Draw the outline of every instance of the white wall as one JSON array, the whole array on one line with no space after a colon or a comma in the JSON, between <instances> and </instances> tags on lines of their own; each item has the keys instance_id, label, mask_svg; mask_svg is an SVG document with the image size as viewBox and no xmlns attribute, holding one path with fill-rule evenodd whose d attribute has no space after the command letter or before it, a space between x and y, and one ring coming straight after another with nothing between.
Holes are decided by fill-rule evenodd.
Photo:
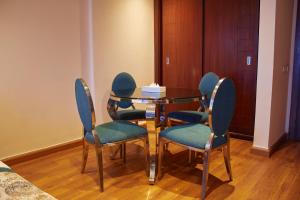
<instances>
[{"instance_id":1,"label":"white wall","mask_svg":"<svg viewBox=\"0 0 300 200\"><path fill-rule=\"evenodd\" d=\"M89 86L93 99L95 98L95 94L94 67L94 57L93 36L93 0L80 0L81 16L81 21L80 19L81 25L81 49L82 71L82 75L81 77L86 81Z\"/></svg>"},{"instance_id":2,"label":"white wall","mask_svg":"<svg viewBox=\"0 0 300 200\"><path fill-rule=\"evenodd\" d=\"M112 81L116 74L124 71L132 74L136 81L138 86L150 83L154 81L154 15L153 0L102 0L100 1L94 1L93 9L94 61L95 92L96 96L94 103L96 110L96 117L98 123L110 120L107 113L106 106Z\"/></svg>"},{"instance_id":3,"label":"white wall","mask_svg":"<svg viewBox=\"0 0 300 200\"><path fill-rule=\"evenodd\" d=\"M276 8L276 0L260 0L260 17L259 36L258 59L257 88L256 105L255 127L254 132L254 142L253 146L268 149L268 145L270 125L271 110L272 92L273 75L274 57L275 28Z\"/></svg>"},{"instance_id":4,"label":"white wall","mask_svg":"<svg viewBox=\"0 0 300 200\"><path fill-rule=\"evenodd\" d=\"M285 133L286 108L288 96L288 92L289 74L287 70L282 67L286 66L290 66L290 61L292 34L293 11L294 1L292 0L277 0L276 13L275 45L274 59L273 82L272 105L271 114L270 131L269 142L269 146L272 146Z\"/></svg>"},{"instance_id":5,"label":"white wall","mask_svg":"<svg viewBox=\"0 0 300 200\"><path fill-rule=\"evenodd\" d=\"M78 120L74 96L74 80L81 75L80 42L80 9L78 0L0 0L0 91L1 95L0 102L0 159L3 158L76 139L81 136L80 122Z\"/></svg>"},{"instance_id":6,"label":"white wall","mask_svg":"<svg viewBox=\"0 0 300 200\"><path fill-rule=\"evenodd\" d=\"M108 120L106 105L113 77L119 72L126 71L133 75L138 85L148 84L154 80L154 15L153 0L41 0L0 0L0 88L1 95L0 102L1 120L0 131L0 159L54 145L76 139L81 137L81 126L75 103L74 92L74 79L81 76L86 79L92 91L96 108L98 123Z\"/></svg>"},{"instance_id":7,"label":"white wall","mask_svg":"<svg viewBox=\"0 0 300 200\"><path fill-rule=\"evenodd\" d=\"M285 132L288 133L289 133L290 115L291 104L292 88L293 75L294 59L295 40L296 27L297 15L298 0L294 0L293 17L292 34L291 51L289 71L289 76L288 93L287 112L286 122L285 127Z\"/></svg>"},{"instance_id":8,"label":"white wall","mask_svg":"<svg viewBox=\"0 0 300 200\"><path fill-rule=\"evenodd\" d=\"M253 146L256 147L268 150L284 133L286 114L287 96L289 77L288 73L283 70L283 66L289 65L290 59L290 53L292 37L293 0L261 0L260 5L260 19L258 68L257 85L256 114L254 140Z\"/></svg>"}]
</instances>

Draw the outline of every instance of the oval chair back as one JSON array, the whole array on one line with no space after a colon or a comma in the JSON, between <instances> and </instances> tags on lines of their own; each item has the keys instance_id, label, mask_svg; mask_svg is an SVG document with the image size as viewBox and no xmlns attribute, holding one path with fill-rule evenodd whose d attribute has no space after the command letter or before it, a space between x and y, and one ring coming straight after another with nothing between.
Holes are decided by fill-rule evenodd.
<instances>
[{"instance_id":1,"label":"oval chair back","mask_svg":"<svg viewBox=\"0 0 300 200\"><path fill-rule=\"evenodd\" d=\"M112 91L117 92L115 91L122 90L134 91L134 90L136 87L136 83L134 79L129 73L123 72L121 73L119 73L114 79L112 83ZM124 109L128 108L133 105L131 102L125 101L119 101L121 102L116 102L117 106Z\"/></svg>"},{"instance_id":2,"label":"oval chair back","mask_svg":"<svg viewBox=\"0 0 300 200\"><path fill-rule=\"evenodd\" d=\"M236 92L234 84L232 80L227 78L224 78L219 81L214 90L211 99L209 108L209 112L211 117L211 127L215 135L215 137L213 141L213 146L218 146L227 142L227 132L234 114L236 97Z\"/></svg>"},{"instance_id":3,"label":"oval chair back","mask_svg":"<svg viewBox=\"0 0 300 200\"><path fill-rule=\"evenodd\" d=\"M202 103L203 103L205 108L208 108L209 106L210 99L214 89L217 84L219 80L219 76L212 72L208 72L202 77L198 87L201 94L203 98L202 99Z\"/></svg>"},{"instance_id":4,"label":"oval chair back","mask_svg":"<svg viewBox=\"0 0 300 200\"><path fill-rule=\"evenodd\" d=\"M88 132L92 132L95 126L95 115L93 103L91 96L91 94L87 84L86 83L83 79L76 79L75 84L75 91L77 107L79 115L85 131L84 132L84 133Z\"/></svg>"}]
</instances>

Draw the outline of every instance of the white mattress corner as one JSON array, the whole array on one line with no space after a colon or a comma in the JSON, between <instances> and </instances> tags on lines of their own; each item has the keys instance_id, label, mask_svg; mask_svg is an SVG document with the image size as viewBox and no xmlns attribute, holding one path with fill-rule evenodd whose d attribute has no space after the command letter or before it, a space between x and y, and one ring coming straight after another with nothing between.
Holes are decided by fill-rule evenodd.
<instances>
[{"instance_id":1,"label":"white mattress corner","mask_svg":"<svg viewBox=\"0 0 300 200\"><path fill-rule=\"evenodd\" d=\"M7 168L11 169L10 168L10 167L5 164L1 161L0 162L0 167Z\"/></svg>"}]
</instances>

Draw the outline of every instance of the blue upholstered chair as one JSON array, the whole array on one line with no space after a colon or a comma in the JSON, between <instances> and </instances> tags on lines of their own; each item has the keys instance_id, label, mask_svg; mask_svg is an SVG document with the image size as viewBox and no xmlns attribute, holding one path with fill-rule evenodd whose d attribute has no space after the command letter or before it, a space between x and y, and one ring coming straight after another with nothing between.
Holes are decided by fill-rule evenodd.
<instances>
[{"instance_id":1,"label":"blue upholstered chair","mask_svg":"<svg viewBox=\"0 0 300 200\"><path fill-rule=\"evenodd\" d=\"M170 127L160 133L159 140L159 152L158 175L160 178L162 174L161 169L163 152L163 146L166 142L170 142L184 146L197 152L203 152L203 166L202 189L201 198L205 199L207 181L208 177L210 151L218 148L223 150L224 159L229 179L232 180L232 175L230 161L229 138L228 129L232 118L234 114L235 102L235 98L236 94L234 85L232 80L225 78L219 81L214 90L210 101L209 110L209 126L200 123L194 124L186 124Z\"/></svg>"},{"instance_id":2,"label":"blue upholstered chair","mask_svg":"<svg viewBox=\"0 0 300 200\"><path fill-rule=\"evenodd\" d=\"M178 121L192 123L206 123L208 120L208 112L207 114L210 99L213 91L215 87L219 80L219 78L215 73L211 72L204 74L199 84L199 90L202 96L202 98L200 102L200 108L196 111L187 110L170 112L168 115L168 121L171 126L172 122L173 121Z\"/></svg>"},{"instance_id":3,"label":"blue upholstered chair","mask_svg":"<svg viewBox=\"0 0 300 200\"><path fill-rule=\"evenodd\" d=\"M148 155L149 149L148 138L146 129L130 122L122 120L117 120L99 125L95 126L95 115L93 103L89 89L87 85L83 79L77 79L75 83L75 90L77 106L80 117L83 127L83 158L81 172L84 172L87 160L89 147L91 145L95 145L96 155L97 155L98 167L99 179L100 191L104 191L103 180L103 170L102 151L103 147L114 144L120 145L125 148L126 146L121 144L124 144L128 141L139 139L142 139L144 142L146 162L146 174L148 171ZM125 155L123 155L123 160L125 163ZM125 150L124 148L123 154L125 154Z\"/></svg>"},{"instance_id":4,"label":"blue upholstered chair","mask_svg":"<svg viewBox=\"0 0 300 200\"><path fill-rule=\"evenodd\" d=\"M138 120L145 119L145 112L147 111L143 110L135 109L134 105L130 102L126 101L122 101L118 102L109 99L107 109L110 116L113 120ZM133 78L129 73L123 72L117 75L114 79L112 85L112 91L117 92L120 90L125 90L126 92L130 91L132 92L135 90L136 86L135 80Z\"/></svg>"}]
</instances>

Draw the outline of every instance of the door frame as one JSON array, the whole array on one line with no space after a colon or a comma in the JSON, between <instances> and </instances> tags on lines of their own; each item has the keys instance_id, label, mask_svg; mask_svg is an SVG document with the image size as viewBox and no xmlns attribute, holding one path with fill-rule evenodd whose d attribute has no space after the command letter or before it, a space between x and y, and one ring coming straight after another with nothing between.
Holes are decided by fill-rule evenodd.
<instances>
[{"instance_id":1,"label":"door frame","mask_svg":"<svg viewBox=\"0 0 300 200\"><path fill-rule=\"evenodd\" d=\"M155 82L161 85L162 83L162 39L162 0L154 0L154 63L155 65L154 70L154 74Z\"/></svg>"}]
</instances>

